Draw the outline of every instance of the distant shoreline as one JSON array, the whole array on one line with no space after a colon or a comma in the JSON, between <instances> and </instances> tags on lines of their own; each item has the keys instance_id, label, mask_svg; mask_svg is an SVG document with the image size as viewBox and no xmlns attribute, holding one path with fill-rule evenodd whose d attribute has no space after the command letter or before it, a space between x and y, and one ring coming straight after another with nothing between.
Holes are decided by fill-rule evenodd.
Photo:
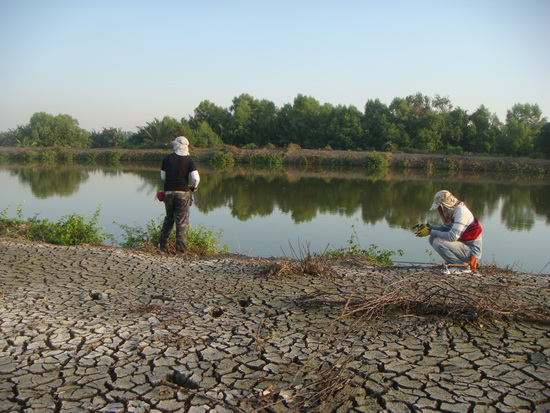
<instances>
[{"instance_id":1,"label":"distant shoreline","mask_svg":"<svg viewBox=\"0 0 550 413\"><path fill-rule=\"evenodd\" d=\"M274 157L282 165L344 167L360 167L368 165L370 157L376 156L382 160L389 169L417 169L429 172L435 170L451 171L500 172L527 175L550 176L550 159L517 158L497 156L403 153L301 149L296 147L265 149L245 149L228 146L215 148L192 148L191 155L203 162L208 162L213 154L221 152L230 155L237 165L241 163L251 164L250 159L260 159L264 157ZM63 163L108 164L130 162L157 162L172 149L158 149L87 148L32 148L0 147L0 162L42 163Z\"/></svg>"}]
</instances>

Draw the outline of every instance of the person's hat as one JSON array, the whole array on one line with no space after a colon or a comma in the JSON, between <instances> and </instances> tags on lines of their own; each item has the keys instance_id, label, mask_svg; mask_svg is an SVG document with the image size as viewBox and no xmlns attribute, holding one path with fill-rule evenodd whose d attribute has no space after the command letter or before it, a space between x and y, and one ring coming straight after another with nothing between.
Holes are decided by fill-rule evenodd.
<instances>
[{"instance_id":1,"label":"person's hat","mask_svg":"<svg viewBox=\"0 0 550 413\"><path fill-rule=\"evenodd\" d=\"M439 190L434 196L434 200L430 209L431 210L436 210L439 206L443 206L447 208L452 208L456 205L458 201L456 197L451 193L447 190Z\"/></svg>"},{"instance_id":2,"label":"person's hat","mask_svg":"<svg viewBox=\"0 0 550 413\"><path fill-rule=\"evenodd\" d=\"M189 144L189 143L188 139L184 136L179 136L172 142L176 145L181 146L183 145L188 146Z\"/></svg>"}]
</instances>

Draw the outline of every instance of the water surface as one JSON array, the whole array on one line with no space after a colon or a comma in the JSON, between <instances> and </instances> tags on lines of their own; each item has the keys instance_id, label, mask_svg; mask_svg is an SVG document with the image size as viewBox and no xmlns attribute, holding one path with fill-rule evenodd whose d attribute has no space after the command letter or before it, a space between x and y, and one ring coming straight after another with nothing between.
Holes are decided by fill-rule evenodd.
<instances>
[{"instance_id":1,"label":"water surface","mask_svg":"<svg viewBox=\"0 0 550 413\"><path fill-rule=\"evenodd\" d=\"M431 249L426 239L416 238L410 228L418 221L439 222L438 214L429 210L435 191L449 189L467 204L483 223L484 254L482 262L532 272L550 273L550 181L522 179L508 176L474 175L437 175L391 174L387 176L370 176L360 169L337 172L292 170L277 172L236 169L224 172L216 172L200 166L202 180L191 213L191 224L223 229L222 242L228 243L232 252L262 257L299 255L300 251L321 252L328 248L346 247L353 236L353 243L365 248L374 245L379 249L403 251L404 255L395 257L395 261L427 263L441 260ZM119 225L144 227L149 221L162 219L164 212L163 204L157 201L155 195L162 185L157 167L94 167L70 166L56 167L4 165L0 167L0 210L7 210L8 216L14 216L20 206L25 217L37 216L55 221L67 214L78 213L89 217L101 206L101 225L106 233L114 235L116 242L121 242L123 231Z\"/></svg>"}]
</instances>

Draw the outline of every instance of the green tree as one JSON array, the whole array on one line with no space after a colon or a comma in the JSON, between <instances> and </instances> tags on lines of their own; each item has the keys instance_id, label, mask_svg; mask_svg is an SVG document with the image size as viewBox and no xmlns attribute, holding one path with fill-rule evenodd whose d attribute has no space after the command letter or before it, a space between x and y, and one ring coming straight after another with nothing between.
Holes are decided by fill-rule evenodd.
<instances>
[{"instance_id":1,"label":"green tree","mask_svg":"<svg viewBox=\"0 0 550 413\"><path fill-rule=\"evenodd\" d=\"M360 111L353 106L338 106L332 110L332 118L329 123L327 130L328 139L328 143L333 149L346 150L356 150L361 149L363 132L362 125L362 115Z\"/></svg>"},{"instance_id":2,"label":"green tree","mask_svg":"<svg viewBox=\"0 0 550 413\"><path fill-rule=\"evenodd\" d=\"M7 132L3 132L0 141L1 146L31 147L36 146L36 142L30 133L30 129L29 124L25 126L19 126L14 130L10 130Z\"/></svg>"},{"instance_id":3,"label":"green tree","mask_svg":"<svg viewBox=\"0 0 550 413\"><path fill-rule=\"evenodd\" d=\"M469 117L467 112L460 108L455 108L444 114L444 125L442 133L442 144L444 148L463 148L465 138L468 132Z\"/></svg>"},{"instance_id":4,"label":"green tree","mask_svg":"<svg viewBox=\"0 0 550 413\"><path fill-rule=\"evenodd\" d=\"M28 125L20 126L13 132L12 139L12 143L23 147L32 146L49 147L53 146L66 147L78 147L82 148L89 147L91 143L90 137L88 132L80 128L77 120L66 114L60 114L55 116L44 112L38 112L32 115Z\"/></svg>"},{"instance_id":5,"label":"green tree","mask_svg":"<svg viewBox=\"0 0 550 413\"><path fill-rule=\"evenodd\" d=\"M542 113L538 105L524 104L515 104L512 109L507 111L506 124L503 134L499 143L499 149L508 155L519 156L528 156L533 154L536 139L543 126L546 122L546 118L542 118Z\"/></svg>"},{"instance_id":6,"label":"green tree","mask_svg":"<svg viewBox=\"0 0 550 413\"><path fill-rule=\"evenodd\" d=\"M434 110L438 113L443 114L447 114L451 112L453 108L453 106L451 103L450 99L447 97L443 97L437 94L436 94L434 98L432 100L431 104Z\"/></svg>"},{"instance_id":7,"label":"green tree","mask_svg":"<svg viewBox=\"0 0 550 413\"><path fill-rule=\"evenodd\" d=\"M227 139L227 133L228 133L232 115L228 109L220 107L207 100L201 102L194 111L194 116L190 118L189 123L193 129L198 129L202 122L206 122L212 130L217 135L225 142Z\"/></svg>"},{"instance_id":8,"label":"green tree","mask_svg":"<svg viewBox=\"0 0 550 413\"><path fill-rule=\"evenodd\" d=\"M405 130L403 123L399 122L388 106L376 99L367 101L365 108L365 113L363 117L364 141L361 149L374 149L378 151L393 151L402 148L407 148L411 146L411 141L409 136Z\"/></svg>"},{"instance_id":9,"label":"green tree","mask_svg":"<svg viewBox=\"0 0 550 413\"><path fill-rule=\"evenodd\" d=\"M272 141L275 131L276 121L278 110L273 102L264 99L264 100L252 100L253 121L251 127L255 142L260 146L264 146Z\"/></svg>"},{"instance_id":10,"label":"green tree","mask_svg":"<svg viewBox=\"0 0 550 413\"><path fill-rule=\"evenodd\" d=\"M507 111L507 115L506 120L508 123L511 120L516 120L525 124L530 128L534 130L539 131L546 122L546 118L542 118L542 112L537 104L518 104L513 105L512 109Z\"/></svg>"},{"instance_id":11,"label":"green tree","mask_svg":"<svg viewBox=\"0 0 550 413\"><path fill-rule=\"evenodd\" d=\"M0 132L0 146L10 146L8 142L9 142L10 138L10 131L6 131L8 132Z\"/></svg>"},{"instance_id":12,"label":"green tree","mask_svg":"<svg viewBox=\"0 0 550 413\"><path fill-rule=\"evenodd\" d=\"M100 132L93 131L90 136L93 148L103 148L121 146L126 140L128 134L123 132L120 128L102 128L104 129Z\"/></svg>"},{"instance_id":13,"label":"green tree","mask_svg":"<svg viewBox=\"0 0 550 413\"><path fill-rule=\"evenodd\" d=\"M441 136L441 145L440 149L453 149L455 148L462 149L464 138L467 132L469 119L466 111L460 108L453 108L450 99L436 94L431 103L433 113L437 114L440 118Z\"/></svg>"},{"instance_id":14,"label":"green tree","mask_svg":"<svg viewBox=\"0 0 550 413\"><path fill-rule=\"evenodd\" d=\"M292 105L287 103L280 108L276 117L275 122L274 131L274 135L271 142L275 145L281 147L286 146L291 143L297 143L294 127L292 120L293 113L293 109Z\"/></svg>"},{"instance_id":15,"label":"green tree","mask_svg":"<svg viewBox=\"0 0 550 413\"><path fill-rule=\"evenodd\" d=\"M253 97L247 94L243 94L233 99L233 103L230 109L233 115L230 123L230 127L228 139L228 143L235 145L245 145L250 143L254 143L254 137L252 133L251 128L254 119L253 110Z\"/></svg>"},{"instance_id":16,"label":"green tree","mask_svg":"<svg viewBox=\"0 0 550 413\"><path fill-rule=\"evenodd\" d=\"M221 146L223 143L220 137L215 133L207 122L203 120L198 126L198 128L193 131L193 145L200 147L212 147Z\"/></svg>"},{"instance_id":17,"label":"green tree","mask_svg":"<svg viewBox=\"0 0 550 413\"><path fill-rule=\"evenodd\" d=\"M90 132L80 128L77 120L66 114L60 114L55 117L55 122L54 122L56 133L63 137L60 146L71 147L91 147Z\"/></svg>"},{"instance_id":18,"label":"green tree","mask_svg":"<svg viewBox=\"0 0 550 413\"><path fill-rule=\"evenodd\" d=\"M272 141L275 131L277 109L273 102L266 100L258 100L247 94L243 94L233 99L233 103L230 109L233 115L230 124L227 142L238 145L256 144L254 145L263 146Z\"/></svg>"},{"instance_id":19,"label":"green tree","mask_svg":"<svg viewBox=\"0 0 550 413\"><path fill-rule=\"evenodd\" d=\"M326 146L327 142L327 128L330 121L333 108L329 104L322 105L314 98L299 94L294 100L292 110L286 113L287 128L289 135L289 141L297 144L305 148L310 148L314 149Z\"/></svg>"},{"instance_id":20,"label":"green tree","mask_svg":"<svg viewBox=\"0 0 550 413\"><path fill-rule=\"evenodd\" d=\"M131 137L131 143L141 145L147 147L165 147L178 136L186 136L192 144L193 133L191 128L185 118L180 121L166 115L162 120L155 118L152 122L148 122L145 127L140 127L137 133Z\"/></svg>"},{"instance_id":21,"label":"green tree","mask_svg":"<svg viewBox=\"0 0 550 413\"><path fill-rule=\"evenodd\" d=\"M36 141L38 146L52 146L56 145L61 146L60 144L61 136L56 133L54 124L55 122L55 117L44 112L40 112L33 115L30 120L30 136L35 143Z\"/></svg>"},{"instance_id":22,"label":"green tree","mask_svg":"<svg viewBox=\"0 0 550 413\"><path fill-rule=\"evenodd\" d=\"M390 105L390 111L395 121L406 133L410 137L413 147L420 150L432 152L441 148L442 144L442 131L444 123L443 118L440 114L434 112L431 107L431 102L430 98L419 93L409 96L404 99L400 98L395 98Z\"/></svg>"},{"instance_id":23,"label":"green tree","mask_svg":"<svg viewBox=\"0 0 550 413\"><path fill-rule=\"evenodd\" d=\"M392 146L392 149L396 149L397 145L393 141L394 136L390 131L390 120L391 114L389 108L378 99L373 100L368 100L365 106L364 115L362 119L364 134L364 143L360 146L364 149L372 148L378 150L383 150L384 147Z\"/></svg>"},{"instance_id":24,"label":"green tree","mask_svg":"<svg viewBox=\"0 0 550 413\"><path fill-rule=\"evenodd\" d=\"M535 150L542 154L545 158L550 159L550 123L546 123L541 129L535 141Z\"/></svg>"},{"instance_id":25,"label":"green tree","mask_svg":"<svg viewBox=\"0 0 550 413\"><path fill-rule=\"evenodd\" d=\"M501 124L500 122L495 114L491 114L485 106L481 105L474 113L470 115L469 122L469 126L462 146L464 150L471 152L482 153L492 153L496 148L496 142L499 140Z\"/></svg>"},{"instance_id":26,"label":"green tree","mask_svg":"<svg viewBox=\"0 0 550 413\"><path fill-rule=\"evenodd\" d=\"M442 148L442 134L444 126L444 120L443 116L432 112L428 112L423 116L419 118L414 122L416 131L413 138L413 143L416 148L424 151L435 152Z\"/></svg>"}]
</instances>

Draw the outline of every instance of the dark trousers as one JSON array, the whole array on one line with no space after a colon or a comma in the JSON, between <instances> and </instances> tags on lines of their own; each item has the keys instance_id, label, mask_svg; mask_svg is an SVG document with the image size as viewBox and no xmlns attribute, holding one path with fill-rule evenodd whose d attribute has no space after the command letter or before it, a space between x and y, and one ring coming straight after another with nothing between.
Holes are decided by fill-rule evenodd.
<instances>
[{"instance_id":1,"label":"dark trousers","mask_svg":"<svg viewBox=\"0 0 550 413\"><path fill-rule=\"evenodd\" d=\"M189 211L193 201L191 192L178 192L171 194L166 194L164 199L166 214L161 231L159 247L165 250L168 239L175 223L176 229L176 250L183 252L187 251L186 233L189 223Z\"/></svg>"}]
</instances>

